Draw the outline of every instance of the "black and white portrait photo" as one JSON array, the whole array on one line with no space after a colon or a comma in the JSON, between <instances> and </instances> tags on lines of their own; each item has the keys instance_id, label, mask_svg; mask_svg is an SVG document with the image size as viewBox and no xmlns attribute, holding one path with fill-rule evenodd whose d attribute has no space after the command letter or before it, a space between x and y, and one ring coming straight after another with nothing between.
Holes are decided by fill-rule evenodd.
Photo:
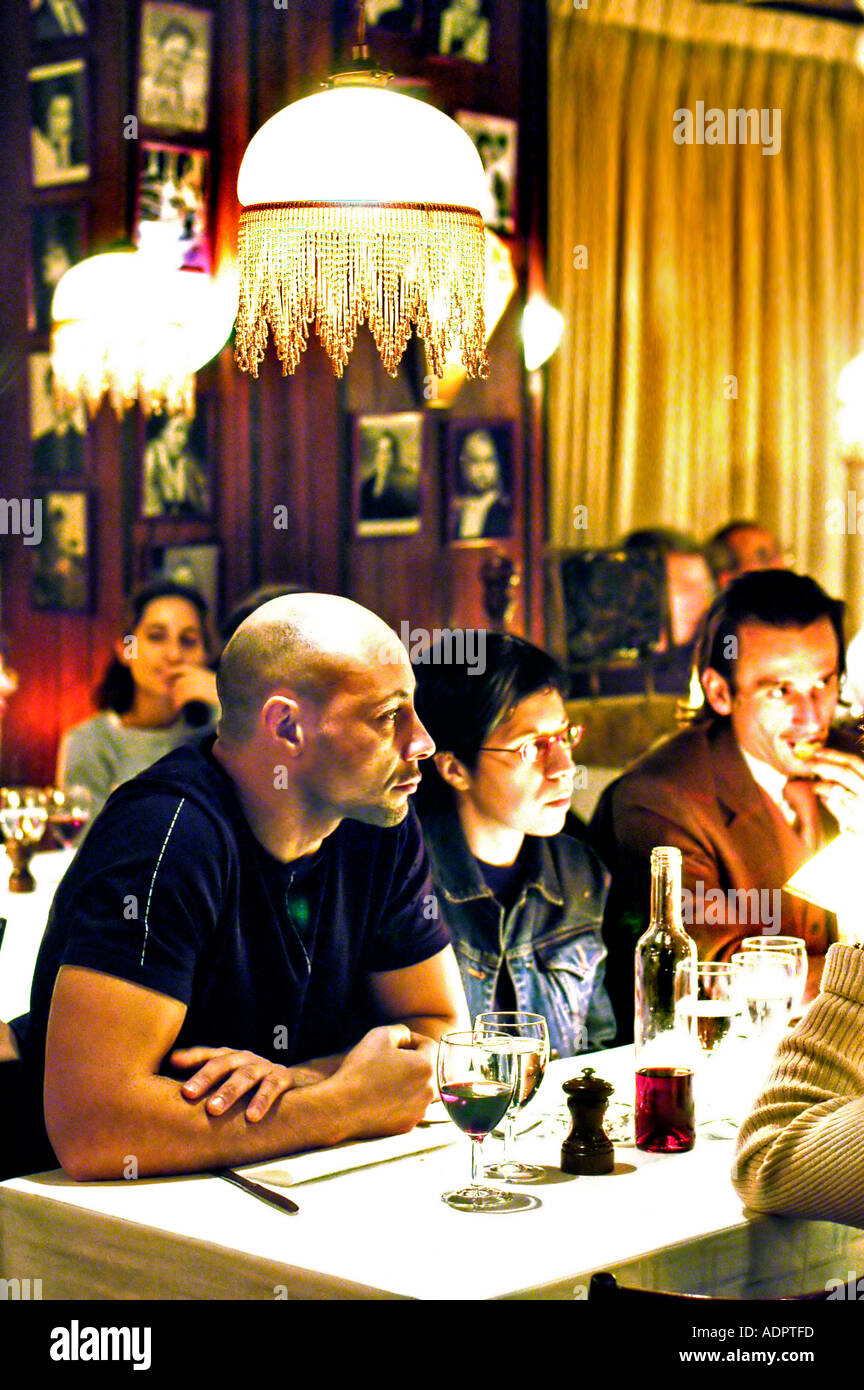
<instances>
[{"instance_id":1,"label":"black and white portrait photo","mask_svg":"<svg viewBox=\"0 0 864 1390\"><path fill-rule=\"evenodd\" d=\"M42 535L40 544L34 548L32 601L35 608L75 612L88 612L91 605L89 494L84 490L47 490L41 496Z\"/></svg>"},{"instance_id":2,"label":"black and white portrait photo","mask_svg":"<svg viewBox=\"0 0 864 1390\"><path fill-rule=\"evenodd\" d=\"M153 576L172 580L195 588L206 600L210 613L214 615L219 612L220 547L218 543L207 542L176 546L154 547L151 556Z\"/></svg>"},{"instance_id":3,"label":"black and white portrait photo","mask_svg":"<svg viewBox=\"0 0 864 1390\"><path fill-rule=\"evenodd\" d=\"M509 422L462 422L450 427L448 444L450 491L448 536L452 542L470 542L508 537L512 531L513 429Z\"/></svg>"},{"instance_id":4,"label":"black and white portrait photo","mask_svg":"<svg viewBox=\"0 0 864 1390\"><path fill-rule=\"evenodd\" d=\"M82 59L33 68L29 74L31 97L31 150L33 183L37 188L83 181L90 177L88 144L85 66Z\"/></svg>"},{"instance_id":5,"label":"black and white portrait photo","mask_svg":"<svg viewBox=\"0 0 864 1390\"><path fill-rule=\"evenodd\" d=\"M84 254L84 242L83 209L78 206L72 208L48 207L35 210L33 217L32 252L32 301L31 330L41 334L47 333L51 325L51 304L57 284L65 272L82 259Z\"/></svg>"},{"instance_id":6,"label":"black and white portrait photo","mask_svg":"<svg viewBox=\"0 0 864 1390\"><path fill-rule=\"evenodd\" d=\"M153 415L147 422L143 461L141 515L146 518L170 517L189 518L208 516L212 510L212 485L209 471L204 459L206 440L202 421L182 413Z\"/></svg>"},{"instance_id":7,"label":"black and white portrait photo","mask_svg":"<svg viewBox=\"0 0 864 1390\"><path fill-rule=\"evenodd\" d=\"M30 406L30 432L33 472L42 475L81 475L85 472L86 422L85 406L79 401L72 407L56 403L52 389L52 376L49 356L45 353L32 353L29 360Z\"/></svg>"},{"instance_id":8,"label":"black and white portrait photo","mask_svg":"<svg viewBox=\"0 0 864 1390\"><path fill-rule=\"evenodd\" d=\"M421 526L422 492L421 488L423 415L414 413L378 416L361 416L355 423L355 502L356 532L358 536L380 536L417 533Z\"/></svg>"},{"instance_id":9,"label":"black and white portrait photo","mask_svg":"<svg viewBox=\"0 0 864 1390\"><path fill-rule=\"evenodd\" d=\"M157 128L188 131L203 131L207 128L211 57L211 34L212 16L208 13L183 4L144 3L141 12L140 47L140 75L138 93L138 116L142 123Z\"/></svg>"},{"instance_id":10,"label":"black and white portrait photo","mask_svg":"<svg viewBox=\"0 0 864 1390\"><path fill-rule=\"evenodd\" d=\"M37 42L47 42L65 38L74 38L86 35L88 28L88 0L30 0L30 29L33 40Z\"/></svg>"},{"instance_id":11,"label":"black and white portrait photo","mask_svg":"<svg viewBox=\"0 0 864 1390\"><path fill-rule=\"evenodd\" d=\"M170 254L172 262L184 268L210 272L211 264L207 211L207 197L210 155L205 151L141 142L135 234L136 245L143 251Z\"/></svg>"},{"instance_id":12,"label":"black and white portrait photo","mask_svg":"<svg viewBox=\"0 0 864 1390\"><path fill-rule=\"evenodd\" d=\"M449 3L440 3L431 7L433 31L429 33L439 56L476 63L486 63L489 58L491 25L489 16L487 0L449 0Z\"/></svg>"},{"instance_id":13,"label":"black and white portrait photo","mask_svg":"<svg viewBox=\"0 0 864 1390\"><path fill-rule=\"evenodd\" d=\"M496 232L509 236L515 233L515 201L518 125L514 120L466 111L458 111L454 119L465 130L478 150L484 170L487 192L485 205L481 210L486 225Z\"/></svg>"}]
</instances>

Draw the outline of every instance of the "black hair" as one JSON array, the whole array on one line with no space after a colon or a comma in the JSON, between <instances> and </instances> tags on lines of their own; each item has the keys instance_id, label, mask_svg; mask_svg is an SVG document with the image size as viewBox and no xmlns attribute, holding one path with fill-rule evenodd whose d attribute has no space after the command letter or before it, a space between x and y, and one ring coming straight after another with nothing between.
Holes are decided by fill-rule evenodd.
<instances>
[{"instance_id":1,"label":"black hair","mask_svg":"<svg viewBox=\"0 0 864 1390\"><path fill-rule=\"evenodd\" d=\"M158 37L158 42L160 46L175 34L184 38L192 49L194 46L196 37L194 31L180 20L170 19L163 26Z\"/></svg>"},{"instance_id":2,"label":"black hair","mask_svg":"<svg viewBox=\"0 0 864 1390\"><path fill-rule=\"evenodd\" d=\"M469 771L475 770L480 750L493 732L521 701L543 689L557 690L565 699L569 691L569 677L548 653L518 636L482 629L471 635L456 629L445 631L413 665L416 680L415 705L419 717L436 744L436 751L451 751ZM448 804L452 799L452 790L438 774L431 758L422 763L422 782L417 794L420 807L436 802ZM468 660L472 652L477 660Z\"/></svg>"},{"instance_id":3,"label":"black hair","mask_svg":"<svg viewBox=\"0 0 864 1390\"><path fill-rule=\"evenodd\" d=\"M753 622L777 629L803 629L824 618L828 618L836 635L838 647L838 670L841 675L845 668L845 642L843 630L844 603L828 595L814 579L786 570L760 570L746 573L735 579L714 601L706 615L697 653L697 668L700 675L709 667L723 676L734 691L734 667L737 654L737 639L742 623Z\"/></svg>"},{"instance_id":4,"label":"black hair","mask_svg":"<svg viewBox=\"0 0 864 1390\"><path fill-rule=\"evenodd\" d=\"M204 644L208 646L208 606L202 594L194 587L166 578L154 580L136 591L128 600L124 630L125 634L132 633L141 621L150 603L161 598L179 598L185 600L194 607L200 619ZM118 714L126 713L134 703L134 680L127 665L114 655L110 661L95 694L96 706L101 710L111 709Z\"/></svg>"}]
</instances>

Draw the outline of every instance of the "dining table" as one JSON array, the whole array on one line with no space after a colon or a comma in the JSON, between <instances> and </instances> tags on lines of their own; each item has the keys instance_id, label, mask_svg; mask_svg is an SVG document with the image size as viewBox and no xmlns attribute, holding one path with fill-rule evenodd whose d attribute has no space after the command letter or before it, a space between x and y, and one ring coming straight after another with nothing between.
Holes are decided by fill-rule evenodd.
<instances>
[{"instance_id":1,"label":"dining table","mask_svg":"<svg viewBox=\"0 0 864 1390\"><path fill-rule=\"evenodd\" d=\"M633 1055L631 1047L552 1061L534 1099L522 1113L517 1157L540 1168L541 1180L517 1186L530 1200L521 1210L468 1212L451 1209L441 1198L445 1190L464 1184L469 1172L469 1139L439 1113L407 1135L363 1141L255 1165L241 1170L271 1191L291 1197L299 1210L291 1215L210 1174L77 1183L58 1169L0 1183L0 1279L39 1280L42 1299L244 1299L585 1300L593 1272L623 1270L633 1286L683 1282L685 1292L749 1298L793 1293L864 1261L864 1233L830 1224L759 1217L745 1211L730 1179L735 1128L727 1116L698 1120L694 1149L676 1154L647 1153L635 1148L632 1137ZM572 1176L561 1169L561 1146L570 1129L563 1084L589 1066L614 1086L608 1124L615 1146L614 1170L600 1176Z\"/></svg>"}]
</instances>

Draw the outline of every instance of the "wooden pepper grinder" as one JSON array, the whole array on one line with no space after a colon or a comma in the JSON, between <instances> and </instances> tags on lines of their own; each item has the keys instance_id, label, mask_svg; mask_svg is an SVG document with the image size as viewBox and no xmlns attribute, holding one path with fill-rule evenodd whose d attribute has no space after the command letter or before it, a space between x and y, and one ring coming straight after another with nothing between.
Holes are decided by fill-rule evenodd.
<instances>
[{"instance_id":1,"label":"wooden pepper grinder","mask_svg":"<svg viewBox=\"0 0 864 1390\"><path fill-rule=\"evenodd\" d=\"M595 1075L592 1068L586 1067L580 1075L564 1083L563 1088L568 1097L568 1105L572 1118L571 1131L562 1147L561 1168L566 1173L582 1175L600 1175L614 1170L614 1150L611 1142L601 1126L609 1097L614 1089L610 1083Z\"/></svg>"}]
</instances>

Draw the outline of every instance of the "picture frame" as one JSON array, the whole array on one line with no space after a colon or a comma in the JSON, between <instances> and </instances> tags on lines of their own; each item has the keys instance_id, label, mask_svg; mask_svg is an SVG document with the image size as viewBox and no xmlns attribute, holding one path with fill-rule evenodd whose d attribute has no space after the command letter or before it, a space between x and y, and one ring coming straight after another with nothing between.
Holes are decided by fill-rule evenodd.
<instances>
[{"instance_id":1,"label":"picture frame","mask_svg":"<svg viewBox=\"0 0 864 1390\"><path fill-rule=\"evenodd\" d=\"M90 179L89 144L89 111L85 62L81 57L29 69L31 117L31 171L34 188L42 188L82 182Z\"/></svg>"},{"instance_id":2,"label":"picture frame","mask_svg":"<svg viewBox=\"0 0 864 1390\"><path fill-rule=\"evenodd\" d=\"M29 355L29 412L32 473L40 477L79 477L87 473L87 419L84 405L81 401L72 409L58 406L53 394L50 358L46 352L36 352Z\"/></svg>"},{"instance_id":3,"label":"picture frame","mask_svg":"<svg viewBox=\"0 0 864 1390\"><path fill-rule=\"evenodd\" d=\"M222 563L222 547L218 540L152 547L150 555L151 578L164 578L196 588L207 602L212 625L216 625L220 614Z\"/></svg>"},{"instance_id":4,"label":"picture frame","mask_svg":"<svg viewBox=\"0 0 864 1390\"><path fill-rule=\"evenodd\" d=\"M133 238L139 249L172 257L180 267L211 272L211 246L209 222L210 153L204 150L143 141L139 145L139 160Z\"/></svg>"},{"instance_id":5,"label":"picture frame","mask_svg":"<svg viewBox=\"0 0 864 1390\"><path fill-rule=\"evenodd\" d=\"M58 487L40 489L38 499L41 509L41 538L39 544L33 547L31 603L35 609L84 614L91 612L94 588L93 563L93 500L90 488Z\"/></svg>"},{"instance_id":6,"label":"picture frame","mask_svg":"<svg viewBox=\"0 0 864 1390\"><path fill-rule=\"evenodd\" d=\"M352 484L352 505L354 532L357 537L384 537L417 534L422 528L424 416L421 411L389 414L369 414L355 416L353 424Z\"/></svg>"},{"instance_id":7,"label":"picture frame","mask_svg":"<svg viewBox=\"0 0 864 1390\"><path fill-rule=\"evenodd\" d=\"M503 236L512 237L516 232L518 122L512 119L464 110L457 110L454 119L469 136L477 149L483 164L487 187L487 201L482 210L485 225Z\"/></svg>"},{"instance_id":8,"label":"picture frame","mask_svg":"<svg viewBox=\"0 0 864 1390\"><path fill-rule=\"evenodd\" d=\"M446 541L453 546L476 546L510 538L513 534L516 471L514 422L505 420L472 419L449 422L446 433L445 512Z\"/></svg>"},{"instance_id":9,"label":"picture frame","mask_svg":"<svg viewBox=\"0 0 864 1390\"><path fill-rule=\"evenodd\" d=\"M137 112L140 123L153 129L176 132L204 132L209 125L213 12L189 5L146 0L141 7L139 38L139 65L137 89Z\"/></svg>"},{"instance_id":10,"label":"picture frame","mask_svg":"<svg viewBox=\"0 0 864 1390\"><path fill-rule=\"evenodd\" d=\"M489 61L492 32L491 0L424 0L424 24L428 51L431 57L451 61L485 64Z\"/></svg>"},{"instance_id":11,"label":"picture frame","mask_svg":"<svg viewBox=\"0 0 864 1390\"><path fill-rule=\"evenodd\" d=\"M139 515L144 520L192 521L212 518L215 506L213 469L212 402L198 396L194 416L182 412L152 414L144 423L141 459L139 502Z\"/></svg>"},{"instance_id":12,"label":"picture frame","mask_svg":"<svg viewBox=\"0 0 864 1390\"><path fill-rule=\"evenodd\" d=\"M53 42L59 40L85 37L89 31L89 0L24 0L29 10L29 28L31 41L35 43Z\"/></svg>"},{"instance_id":13,"label":"picture frame","mask_svg":"<svg viewBox=\"0 0 864 1390\"><path fill-rule=\"evenodd\" d=\"M47 336L51 327L51 306L57 283L65 272L84 257L86 242L85 211L82 204L64 205L60 204L34 209L31 237L30 298L28 325L31 332Z\"/></svg>"}]
</instances>

